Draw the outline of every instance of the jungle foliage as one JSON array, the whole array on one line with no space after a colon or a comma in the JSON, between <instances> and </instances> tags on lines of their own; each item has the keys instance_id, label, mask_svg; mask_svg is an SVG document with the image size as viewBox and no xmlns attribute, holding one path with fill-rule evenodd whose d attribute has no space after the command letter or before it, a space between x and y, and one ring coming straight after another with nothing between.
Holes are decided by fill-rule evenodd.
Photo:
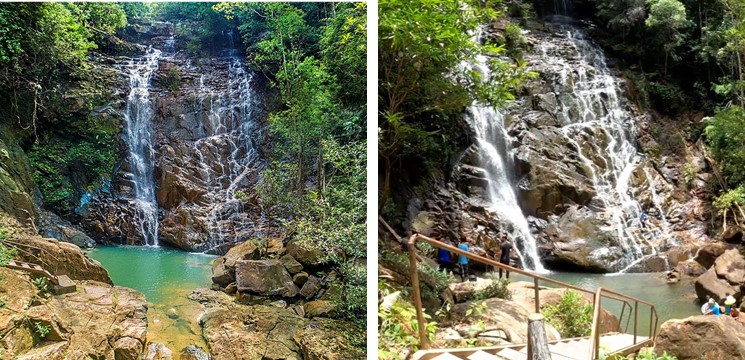
<instances>
[{"instance_id":1,"label":"jungle foliage","mask_svg":"<svg viewBox=\"0 0 745 360\"><path fill-rule=\"evenodd\" d=\"M481 25L503 18L507 9L501 1L467 1L463 2L424 0L381 0L379 4L379 129L378 156L383 177L379 197L379 208L392 219L398 205L388 206L392 183L402 176L426 176L446 171L445 166L457 151L465 136L458 116L474 101L497 106L515 97L513 92L528 76L519 57L507 58L498 55L519 55L519 52L507 52L506 45L521 46L516 25L510 27L510 34L501 41L485 36L476 41L482 31ZM491 76L485 76L469 63L474 64L482 54L491 71Z\"/></svg>"},{"instance_id":2,"label":"jungle foliage","mask_svg":"<svg viewBox=\"0 0 745 360\"><path fill-rule=\"evenodd\" d=\"M13 131L31 160L35 179L48 206L61 213L68 212L86 188L108 176L116 161L115 137L118 132L118 120L112 117L93 115L93 110L106 104L109 100L112 75L88 62L88 55L101 46L105 46L109 37L113 36L127 24L127 15L122 7L115 3L2 3L0 7L0 115L6 129Z\"/></svg>"},{"instance_id":3,"label":"jungle foliage","mask_svg":"<svg viewBox=\"0 0 745 360\"><path fill-rule=\"evenodd\" d=\"M228 21L236 22L246 51L249 66L263 73L280 95L281 108L269 115L270 132L273 142L272 165L264 172L259 191L265 211L282 219L282 225L293 241L298 241L323 250L326 262L336 267L343 284L343 290L336 302L343 315L350 319L364 321L365 315L366 273L364 263L366 251L366 144L365 137L366 117L366 5L362 3L219 3L213 8L223 13Z\"/></svg>"}]
</instances>

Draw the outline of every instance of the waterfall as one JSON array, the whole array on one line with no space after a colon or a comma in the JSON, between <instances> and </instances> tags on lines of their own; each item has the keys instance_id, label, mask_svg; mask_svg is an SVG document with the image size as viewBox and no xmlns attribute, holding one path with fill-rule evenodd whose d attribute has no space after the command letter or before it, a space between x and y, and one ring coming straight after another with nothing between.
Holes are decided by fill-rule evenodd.
<instances>
[{"instance_id":1,"label":"waterfall","mask_svg":"<svg viewBox=\"0 0 745 360\"><path fill-rule=\"evenodd\" d=\"M632 115L624 105L628 102L622 95L615 78L608 68L602 51L585 38L582 32L570 27L563 27L562 37L553 36L553 40L539 43L540 57L535 61L546 65L558 75L556 81L557 96L560 110L557 116L562 125L562 134L572 146L596 192L591 207L604 213L606 222L619 240L623 255L614 265L623 271L634 265L656 250L649 240L647 230L639 231L639 219L642 209L638 201L631 196L630 178L642 158L637 153L634 141L638 132ZM648 173L645 178L654 193L654 183ZM659 201L655 195L653 200L661 212ZM656 229L659 235L661 229Z\"/></svg>"},{"instance_id":2,"label":"waterfall","mask_svg":"<svg viewBox=\"0 0 745 360\"><path fill-rule=\"evenodd\" d=\"M135 220L139 228L140 234L147 245L158 246L158 207L155 194L154 168L155 156L152 124L153 110L149 90L152 73L158 68L158 61L162 52L151 47L143 58L131 60L127 67L129 71L130 85L130 92L126 100L125 125L125 138L128 146L131 171L130 175L134 185Z\"/></svg>"},{"instance_id":3,"label":"waterfall","mask_svg":"<svg viewBox=\"0 0 745 360\"><path fill-rule=\"evenodd\" d=\"M255 148L254 137L258 127L253 115L255 97L251 85L251 74L247 72L241 60L237 57L232 57L228 69L228 78L227 91L222 91L218 94L205 83L203 75L200 79L200 106L206 109L208 116L203 126L206 130L206 136L194 142L194 152L197 156L195 160L201 170L201 177L205 182L208 191L209 210L207 216L209 238L207 242L209 249L218 246L226 242L226 236L236 234L235 224L249 226L249 221L239 216L243 212L242 201L235 197L236 188L242 183L250 172L256 170L258 154Z\"/></svg>"},{"instance_id":4,"label":"waterfall","mask_svg":"<svg viewBox=\"0 0 745 360\"><path fill-rule=\"evenodd\" d=\"M516 251L524 267L540 272L546 272L538 256L536 242L530 232L529 226L518 203L514 188L514 167L511 154L510 138L504 126L504 118L502 113L496 109L475 103L466 110L471 118L471 123L475 131L480 164L479 165L485 172L488 179L487 191L490 210L494 211L502 215L512 226L511 239L516 246ZM466 67L475 67L475 70L480 72L485 79L489 77L490 73L485 56L478 56L474 65L466 65Z\"/></svg>"}]
</instances>

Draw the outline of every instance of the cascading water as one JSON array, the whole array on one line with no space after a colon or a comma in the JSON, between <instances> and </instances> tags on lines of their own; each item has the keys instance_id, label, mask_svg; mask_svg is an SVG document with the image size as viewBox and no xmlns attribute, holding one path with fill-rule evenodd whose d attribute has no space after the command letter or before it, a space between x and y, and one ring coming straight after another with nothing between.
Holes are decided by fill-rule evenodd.
<instances>
[{"instance_id":1,"label":"cascading water","mask_svg":"<svg viewBox=\"0 0 745 360\"><path fill-rule=\"evenodd\" d=\"M637 134L637 130L634 119L625 106L627 101L620 93L619 86L607 66L602 51L587 40L580 30L570 27L563 27L563 37L554 36L552 41L538 44L541 56L535 61L547 65L557 75L558 100L560 112L556 115L562 126L562 132L584 166L585 175L592 181L596 194L590 206L604 214L611 231L615 232L623 252L622 258L617 260L614 266L623 272L657 250L650 242L650 230L640 230L638 223L642 209L638 201L631 196L630 180L641 159L633 142ZM653 196L654 205L662 213L658 198ZM650 187L654 188L651 177L645 175ZM653 228L658 236L665 229ZM663 221L659 225L664 228L667 223Z\"/></svg>"},{"instance_id":2,"label":"cascading water","mask_svg":"<svg viewBox=\"0 0 745 360\"><path fill-rule=\"evenodd\" d=\"M471 122L476 134L476 143L478 150L481 167L489 180L487 189L490 209L502 215L512 226L511 236L516 245L516 251L524 267L539 272L546 272L538 256L535 239L531 235L527 220L524 216L516 198L512 172L514 168L510 154L511 149L509 140L510 138L504 126L504 118L501 112L491 107L474 104L467 111L471 118ZM490 71L486 63L486 58L481 55L473 66L485 78L490 77Z\"/></svg>"},{"instance_id":3,"label":"cascading water","mask_svg":"<svg viewBox=\"0 0 745 360\"><path fill-rule=\"evenodd\" d=\"M203 75L200 79L200 104L209 113L204 125L207 136L194 142L194 149L205 186L208 191L209 211L207 217L209 232L208 247L213 248L226 242L226 236L235 235L237 223L249 221L238 218L242 212L242 201L235 197L236 189L255 168L258 157L253 140L257 127L253 114L255 97L250 86L251 77L238 57L233 57L228 68L228 92L220 92L219 96L205 84ZM232 217L229 225L226 221Z\"/></svg>"},{"instance_id":4,"label":"cascading water","mask_svg":"<svg viewBox=\"0 0 745 360\"><path fill-rule=\"evenodd\" d=\"M125 122L126 140L129 150L130 174L134 187L135 219L144 243L148 245L158 245L158 207L155 194L154 168L155 156L152 124L153 110L149 90L152 74L158 67L158 61L161 55L159 50L150 48L142 59L134 59L127 65L130 81L130 91L126 103Z\"/></svg>"},{"instance_id":5,"label":"cascading water","mask_svg":"<svg viewBox=\"0 0 745 360\"><path fill-rule=\"evenodd\" d=\"M511 236L517 247L517 253L524 267L539 272L546 272L538 256L535 239L531 235L528 223L518 204L509 170L513 168L511 158L504 156L510 153L509 138L504 126L503 115L495 109L477 105L473 105L468 110L472 118L472 123L476 132L478 150L482 168L486 173L489 181L487 190L491 209L498 212L508 220L513 226Z\"/></svg>"}]
</instances>

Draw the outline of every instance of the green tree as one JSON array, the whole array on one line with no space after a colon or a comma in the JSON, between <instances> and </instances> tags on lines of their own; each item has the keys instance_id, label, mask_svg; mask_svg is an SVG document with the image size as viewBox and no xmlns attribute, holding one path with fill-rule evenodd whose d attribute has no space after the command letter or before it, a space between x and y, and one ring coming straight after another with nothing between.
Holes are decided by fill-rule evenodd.
<instances>
[{"instance_id":1,"label":"green tree","mask_svg":"<svg viewBox=\"0 0 745 360\"><path fill-rule=\"evenodd\" d=\"M461 132L451 116L462 112L466 106L477 100L497 106L514 97L511 91L523 81L527 75L522 69L520 62L509 62L490 56L491 76L486 77L471 66L462 66L463 63L475 63L480 55L496 55L504 52L504 47L492 45L488 40L482 46L474 37L480 32L479 27L497 18L501 1L486 1L384 0L379 3L379 141L378 152L384 174L379 207L384 208L389 197L392 173L404 157L412 156L420 162L446 163Z\"/></svg>"},{"instance_id":2,"label":"green tree","mask_svg":"<svg viewBox=\"0 0 745 360\"><path fill-rule=\"evenodd\" d=\"M721 111L708 121L705 130L706 137L713 156L719 163L727 180L729 186L734 188L745 181L745 110L738 106L733 106Z\"/></svg>"},{"instance_id":3,"label":"green tree","mask_svg":"<svg viewBox=\"0 0 745 360\"><path fill-rule=\"evenodd\" d=\"M679 0L646 0L650 7L649 14L645 23L647 27L657 32L658 36L657 38L662 45L665 54L664 69L664 76L667 76L668 58L674 56L674 50L684 42L684 35L683 31L690 23L686 16L686 8Z\"/></svg>"}]
</instances>

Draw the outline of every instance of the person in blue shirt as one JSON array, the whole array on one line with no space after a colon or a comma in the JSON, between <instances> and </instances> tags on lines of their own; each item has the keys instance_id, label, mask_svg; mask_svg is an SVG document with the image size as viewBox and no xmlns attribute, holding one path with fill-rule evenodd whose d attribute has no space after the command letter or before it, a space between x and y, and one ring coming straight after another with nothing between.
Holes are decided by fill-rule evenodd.
<instances>
[{"instance_id":1,"label":"person in blue shirt","mask_svg":"<svg viewBox=\"0 0 745 360\"><path fill-rule=\"evenodd\" d=\"M450 251L443 249L438 248L437 255L440 270L447 272L452 269L452 260ZM452 243L446 240L444 243L448 245L452 245Z\"/></svg>"},{"instance_id":2,"label":"person in blue shirt","mask_svg":"<svg viewBox=\"0 0 745 360\"><path fill-rule=\"evenodd\" d=\"M458 255L458 267L460 271L461 280L464 281L467 279L469 271L469 259L463 255ZM464 237L457 246L460 249L464 251L469 251L469 246L467 241Z\"/></svg>"},{"instance_id":3,"label":"person in blue shirt","mask_svg":"<svg viewBox=\"0 0 745 360\"><path fill-rule=\"evenodd\" d=\"M712 306L711 311L712 309L712 314L717 315L715 316L719 316L721 315L721 311L719 305L716 303Z\"/></svg>"},{"instance_id":4,"label":"person in blue shirt","mask_svg":"<svg viewBox=\"0 0 745 360\"><path fill-rule=\"evenodd\" d=\"M640 220L641 226L643 228L645 228L646 221L648 217L647 213L644 211L643 210L640 216Z\"/></svg>"}]
</instances>

